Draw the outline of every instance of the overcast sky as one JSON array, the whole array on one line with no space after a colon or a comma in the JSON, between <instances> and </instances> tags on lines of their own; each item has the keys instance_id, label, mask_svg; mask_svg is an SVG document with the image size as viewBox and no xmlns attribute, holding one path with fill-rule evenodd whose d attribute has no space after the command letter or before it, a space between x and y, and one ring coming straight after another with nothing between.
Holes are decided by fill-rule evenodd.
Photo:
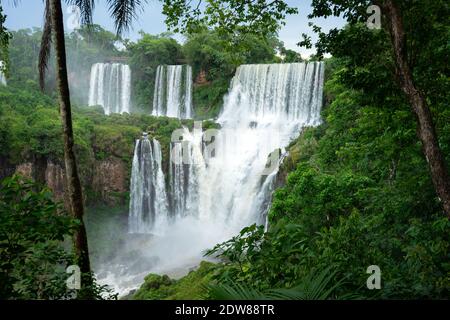
<instances>
[{"instance_id":1,"label":"overcast sky","mask_svg":"<svg viewBox=\"0 0 450 320\"><path fill-rule=\"evenodd\" d=\"M38 27L42 26L44 8L42 0L22 0L16 7L12 5L12 0L2 1L4 12L7 16L6 23L6 27L11 30L16 30L25 28ZM286 0L292 6L297 6L299 9L299 14L287 17L286 25L279 32L280 39L284 42L286 47L301 52L304 57L314 52L295 45L300 41L302 32L312 35L314 40L315 38L309 26L307 16L311 11L310 0ZM158 34L167 30L164 21L165 17L162 13L162 3L158 0L149 0L147 5L145 5L144 11L138 14L138 20L134 21L132 29L123 36L136 41L139 37L138 31L142 30L151 34ZM113 21L110 17L106 1L98 1L94 13L94 23L98 24L108 30L113 31L114 27ZM335 27L341 27L344 23L342 19L338 18L323 19L313 21L318 24L326 31ZM67 23L69 15L67 6L64 5L63 9L66 16L66 29L68 29Z\"/></svg>"}]
</instances>

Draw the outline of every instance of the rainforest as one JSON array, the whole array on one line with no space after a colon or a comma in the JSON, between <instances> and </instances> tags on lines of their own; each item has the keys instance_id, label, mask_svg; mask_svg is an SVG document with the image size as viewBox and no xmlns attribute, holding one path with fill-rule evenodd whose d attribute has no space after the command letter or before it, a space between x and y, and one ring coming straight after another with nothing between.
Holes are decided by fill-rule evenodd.
<instances>
[{"instance_id":1,"label":"rainforest","mask_svg":"<svg viewBox=\"0 0 450 320\"><path fill-rule=\"evenodd\" d=\"M136 1L47 0L36 3L0 0L0 300L331 300L445 300L449 298L450 280L450 104L450 6L446 0L402 0L346 1L334 0L282 1L212 0L195 2L162 0ZM181 311L208 315L208 307L183 306Z\"/></svg>"}]
</instances>

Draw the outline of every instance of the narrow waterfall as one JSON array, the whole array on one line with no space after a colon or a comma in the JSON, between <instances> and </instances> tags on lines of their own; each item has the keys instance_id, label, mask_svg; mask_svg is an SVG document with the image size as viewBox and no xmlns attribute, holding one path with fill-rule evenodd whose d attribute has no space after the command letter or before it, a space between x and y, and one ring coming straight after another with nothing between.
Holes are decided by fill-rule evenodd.
<instances>
[{"instance_id":1,"label":"narrow waterfall","mask_svg":"<svg viewBox=\"0 0 450 320\"><path fill-rule=\"evenodd\" d=\"M0 61L0 85L7 85L6 78L3 71L3 65L4 65L3 61Z\"/></svg>"},{"instance_id":2,"label":"narrow waterfall","mask_svg":"<svg viewBox=\"0 0 450 320\"><path fill-rule=\"evenodd\" d=\"M170 181L171 201L170 205L171 211L171 215L174 219L198 215L199 189L199 182L202 178L201 174L205 165L202 152L202 129L194 127L193 134L187 128L183 128L179 133L178 137L184 140L171 143L170 166Z\"/></svg>"},{"instance_id":3,"label":"narrow waterfall","mask_svg":"<svg viewBox=\"0 0 450 320\"><path fill-rule=\"evenodd\" d=\"M95 63L91 69L90 84L88 105L91 106L98 105L102 106L106 114L108 115L112 113L130 113L130 99L131 77L131 71L128 65L116 63Z\"/></svg>"},{"instance_id":4,"label":"narrow waterfall","mask_svg":"<svg viewBox=\"0 0 450 320\"><path fill-rule=\"evenodd\" d=\"M151 142L145 132L141 139L137 140L135 148L132 167L129 215L129 229L130 233L148 233L152 231L155 226L165 223L168 211L165 181L161 165L162 158L161 147L158 141L154 139Z\"/></svg>"},{"instance_id":5,"label":"narrow waterfall","mask_svg":"<svg viewBox=\"0 0 450 320\"><path fill-rule=\"evenodd\" d=\"M157 69L155 84L152 115L157 116L165 116L183 119L188 119L192 118L192 68L188 65L160 65Z\"/></svg>"}]
</instances>

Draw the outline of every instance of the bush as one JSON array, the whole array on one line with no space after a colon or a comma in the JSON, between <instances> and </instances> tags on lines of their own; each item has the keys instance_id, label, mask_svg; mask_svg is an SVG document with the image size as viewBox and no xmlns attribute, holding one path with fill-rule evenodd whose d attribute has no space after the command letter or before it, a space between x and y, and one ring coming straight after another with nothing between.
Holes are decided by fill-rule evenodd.
<instances>
[{"instance_id":1,"label":"bush","mask_svg":"<svg viewBox=\"0 0 450 320\"><path fill-rule=\"evenodd\" d=\"M64 250L63 243L65 237L70 236L77 225L76 221L66 216L61 207L51 200L51 193L47 188L39 189L31 182L16 176L3 180L0 190L0 276L2 285L0 289L0 297L4 299L52 299L63 298L67 296L65 280L67 276L64 269L72 262L72 257Z\"/></svg>"}]
</instances>

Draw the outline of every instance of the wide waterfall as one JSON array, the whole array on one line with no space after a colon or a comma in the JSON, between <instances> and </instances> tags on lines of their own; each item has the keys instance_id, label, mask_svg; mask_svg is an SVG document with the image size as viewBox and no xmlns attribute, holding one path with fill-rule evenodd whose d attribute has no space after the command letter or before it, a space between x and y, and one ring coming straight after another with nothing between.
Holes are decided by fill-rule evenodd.
<instances>
[{"instance_id":1,"label":"wide waterfall","mask_svg":"<svg viewBox=\"0 0 450 320\"><path fill-rule=\"evenodd\" d=\"M200 189L199 218L212 219L225 226L233 232L239 231L242 227L256 222L261 224L265 222L265 215L272 190L272 181L276 175L283 151L293 138L298 136L302 127L319 125L320 121L320 113L322 104L324 69L323 63L314 62L310 63L245 65L238 68L231 84L231 88L225 100L224 108L218 120L222 127L215 140L215 156L208 158L204 182L199 184Z\"/></svg>"},{"instance_id":2,"label":"wide waterfall","mask_svg":"<svg viewBox=\"0 0 450 320\"><path fill-rule=\"evenodd\" d=\"M0 61L0 85L5 85L7 84L5 75L4 74L3 69L3 65L4 65L3 61Z\"/></svg>"},{"instance_id":3,"label":"wide waterfall","mask_svg":"<svg viewBox=\"0 0 450 320\"><path fill-rule=\"evenodd\" d=\"M116 63L95 63L91 69L90 84L88 105L90 106L99 105L103 107L105 114L118 113L130 113L130 105L131 71L128 65Z\"/></svg>"},{"instance_id":4,"label":"wide waterfall","mask_svg":"<svg viewBox=\"0 0 450 320\"><path fill-rule=\"evenodd\" d=\"M146 167L141 164L139 153L145 147L151 159L151 144L146 138L138 143L133 164L131 217L151 215L150 221L155 215L170 216L172 221L186 217L190 217L220 225L221 230L229 230L230 234L249 224L256 223L263 224L273 186L272 182L284 153L284 148L299 134L302 127L319 125L322 102L324 70L324 65L320 61L310 63L244 65L239 67L232 81L230 90L226 98L223 110L217 121L221 126L221 130L209 130L203 133L198 121L191 133L186 127L179 130L172 135L170 158L170 192L167 197L164 192L153 194L157 186L164 191L163 186L155 185L156 175L160 175L160 164L155 164L157 173L150 170L152 162ZM143 193L148 195L146 199L150 207L141 208L141 198ZM166 205L155 208L155 195L159 202L167 201ZM178 77L172 69L170 77ZM144 184L144 187L136 187L135 183ZM144 191L138 188L145 189L147 183L149 191ZM148 230L148 223L141 230ZM159 73L164 73L165 68L161 68ZM137 230L139 226L134 226L131 230ZM153 157L160 158L160 154Z\"/></svg>"},{"instance_id":5,"label":"wide waterfall","mask_svg":"<svg viewBox=\"0 0 450 320\"><path fill-rule=\"evenodd\" d=\"M167 214L168 210L164 175L163 174L161 164L162 157L161 152L161 147L158 141L154 139L151 142L145 132L141 139L137 140L135 148L132 167L129 214L129 231L132 233L150 233L156 225L164 224L167 218Z\"/></svg>"},{"instance_id":6,"label":"wide waterfall","mask_svg":"<svg viewBox=\"0 0 450 320\"><path fill-rule=\"evenodd\" d=\"M192 104L192 68L188 65L160 65L157 69L155 84L153 103L153 109L152 114L155 116L165 116L183 119L189 119L193 117Z\"/></svg>"}]
</instances>

